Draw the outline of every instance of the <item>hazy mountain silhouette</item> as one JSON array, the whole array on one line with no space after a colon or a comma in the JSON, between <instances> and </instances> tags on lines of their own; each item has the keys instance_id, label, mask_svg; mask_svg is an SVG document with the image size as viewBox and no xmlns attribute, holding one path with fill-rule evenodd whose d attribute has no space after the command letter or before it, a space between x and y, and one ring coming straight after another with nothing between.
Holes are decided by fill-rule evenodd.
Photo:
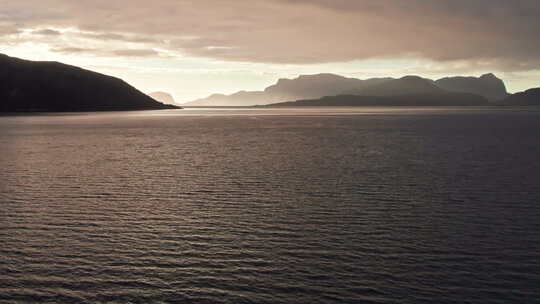
<instances>
[{"instance_id":1,"label":"hazy mountain silhouette","mask_svg":"<svg viewBox=\"0 0 540 304\"><path fill-rule=\"evenodd\" d=\"M162 103L167 104L174 105L175 103L175 101L172 95L168 93L164 92L158 92L153 92L149 94L148 95L154 99Z\"/></svg>"},{"instance_id":2,"label":"hazy mountain silhouette","mask_svg":"<svg viewBox=\"0 0 540 304\"><path fill-rule=\"evenodd\" d=\"M35 111L89 111L161 109L180 108L175 106L162 104L134 88L120 79L57 62L36 62L19 59L0 54L0 112Z\"/></svg>"},{"instance_id":3,"label":"hazy mountain silhouette","mask_svg":"<svg viewBox=\"0 0 540 304\"><path fill-rule=\"evenodd\" d=\"M214 94L206 98L200 99L190 102L183 104L183 106L245 106L257 104L266 104L276 102L275 100L271 98L261 91L240 91L230 95L218 94Z\"/></svg>"},{"instance_id":4,"label":"hazy mountain silhouette","mask_svg":"<svg viewBox=\"0 0 540 304\"><path fill-rule=\"evenodd\" d=\"M313 106L480 106L489 104L488 100L484 97L478 95L467 93L456 93L444 92L429 94L415 94L388 96L373 96L345 95L329 96L318 99L308 100L301 100L267 105L264 107L290 107Z\"/></svg>"},{"instance_id":5,"label":"hazy mountain silhouette","mask_svg":"<svg viewBox=\"0 0 540 304\"><path fill-rule=\"evenodd\" d=\"M239 106L262 105L284 102L294 100L317 99L325 96L346 95L377 96L398 96L414 94L418 95L427 94L443 94L449 92L471 93L483 96L493 101L507 96L506 88L503 81L491 74L487 74L480 77L454 77L440 79L436 81L416 76L406 76L400 79L388 78L376 78L364 80L349 78L333 74L318 74L314 75L303 75L293 79L281 79L275 84L268 87L263 91L242 91L229 95L215 94L205 98L196 100L185 104L187 106Z\"/></svg>"},{"instance_id":6,"label":"hazy mountain silhouette","mask_svg":"<svg viewBox=\"0 0 540 304\"><path fill-rule=\"evenodd\" d=\"M497 104L504 105L512 105L521 106L536 105L540 105L540 88L534 88L526 91L513 94L501 101Z\"/></svg>"},{"instance_id":7,"label":"hazy mountain silhouette","mask_svg":"<svg viewBox=\"0 0 540 304\"><path fill-rule=\"evenodd\" d=\"M302 75L295 79L280 79L276 84L269 87L264 90L265 93L278 99L285 100L296 100L300 98L305 99L319 98L323 96L331 96L341 94L348 91L356 89L365 88L383 83L393 78L378 78L363 80L353 78L349 78L333 74L317 74L315 75Z\"/></svg>"},{"instance_id":8,"label":"hazy mountain silhouette","mask_svg":"<svg viewBox=\"0 0 540 304\"><path fill-rule=\"evenodd\" d=\"M230 95L216 94L184 104L186 106L240 106L261 105L293 100L304 99L319 98L323 96L336 95L359 88L363 88L390 80L392 78L378 78L366 80L345 77L333 74L317 74L315 75L302 75L294 79L279 79L277 83L267 88L263 91L241 91Z\"/></svg>"},{"instance_id":9,"label":"hazy mountain silhouette","mask_svg":"<svg viewBox=\"0 0 540 304\"><path fill-rule=\"evenodd\" d=\"M506 98L508 95L504 82L493 74L489 73L478 78L474 77L449 77L440 79L434 82L437 86L448 91L470 93L477 94L485 97L492 101L500 100Z\"/></svg>"},{"instance_id":10,"label":"hazy mountain silhouette","mask_svg":"<svg viewBox=\"0 0 540 304\"><path fill-rule=\"evenodd\" d=\"M419 95L422 94L441 94L446 92L444 90L436 86L432 80L426 79L416 76L406 76L399 79L394 79L375 85L362 89L360 89L348 93L352 95L373 96L398 96L415 94Z\"/></svg>"}]
</instances>

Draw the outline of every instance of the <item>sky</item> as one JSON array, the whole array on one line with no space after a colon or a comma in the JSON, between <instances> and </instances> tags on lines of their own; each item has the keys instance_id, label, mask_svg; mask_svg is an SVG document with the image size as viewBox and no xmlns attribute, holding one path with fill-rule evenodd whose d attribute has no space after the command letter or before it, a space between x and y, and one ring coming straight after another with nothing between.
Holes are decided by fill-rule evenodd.
<instances>
[{"instance_id":1,"label":"sky","mask_svg":"<svg viewBox=\"0 0 540 304\"><path fill-rule=\"evenodd\" d=\"M145 93L164 91L172 94L179 104L215 93L231 93L241 90L261 90L282 78L292 78L302 74L333 73L362 79L374 77L416 75L432 78L457 75L476 76L491 71L504 80L512 93L540 85L540 0L264 0L23 0L0 0L0 53L31 60L54 60L122 78Z\"/></svg>"}]
</instances>

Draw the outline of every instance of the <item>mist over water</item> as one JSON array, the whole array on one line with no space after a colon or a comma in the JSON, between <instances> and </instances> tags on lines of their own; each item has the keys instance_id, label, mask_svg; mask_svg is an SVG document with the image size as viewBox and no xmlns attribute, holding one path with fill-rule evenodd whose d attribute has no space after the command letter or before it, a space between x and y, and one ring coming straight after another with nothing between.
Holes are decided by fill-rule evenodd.
<instances>
[{"instance_id":1,"label":"mist over water","mask_svg":"<svg viewBox=\"0 0 540 304\"><path fill-rule=\"evenodd\" d=\"M310 108L302 109L200 109L139 112L0 116L0 302L75 302L316 303L532 303L540 299L540 135L540 109L443 108Z\"/></svg>"}]
</instances>

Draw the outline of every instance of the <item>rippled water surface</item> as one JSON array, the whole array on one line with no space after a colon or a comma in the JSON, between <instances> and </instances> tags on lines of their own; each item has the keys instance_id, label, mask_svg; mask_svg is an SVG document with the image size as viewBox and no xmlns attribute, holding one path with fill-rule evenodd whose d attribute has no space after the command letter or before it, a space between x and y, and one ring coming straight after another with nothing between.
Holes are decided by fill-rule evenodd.
<instances>
[{"instance_id":1,"label":"rippled water surface","mask_svg":"<svg viewBox=\"0 0 540 304\"><path fill-rule=\"evenodd\" d=\"M207 109L142 112L0 116L0 303L37 302L228 303L539 303L540 292L540 112L536 109L493 109L329 108L325 109Z\"/></svg>"}]
</instances>

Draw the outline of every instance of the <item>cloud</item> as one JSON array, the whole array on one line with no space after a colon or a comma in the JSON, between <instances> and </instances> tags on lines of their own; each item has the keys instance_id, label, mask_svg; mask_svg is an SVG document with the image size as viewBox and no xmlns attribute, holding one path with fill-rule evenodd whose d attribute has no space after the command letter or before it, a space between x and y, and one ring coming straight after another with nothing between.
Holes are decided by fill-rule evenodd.
<instances>
[{"instance_id":1,"label":"cloud","mask_svg":"<svg viewBox=\"0 0 540 304\"><path fill-rule=\"evenodd\" d=\"M151 49L124 49L110 50L94 48L67 47L60 47L58 48L52 48L51 51L55 53L66 54L71 54L69 55L78 54L82 54L91 56L102 57L115 57L119 56L124 57L151 57L160 56L160 53L158 51Z\"/></svg>"},{"instance_id":2,"label":"cloud","mask_svg":"<svg viewBox=\"0 0 540 304\"><path fill-rule=\"evenodd\" d=\"M150 49L126 49L122 50L117 50L113 51L113 54L118 56L129 57L143 57L154 56L158 56L159 54L156 50Z\"/></svg>"},{"instance_id":3,"label":"cloud","mask_svg":"<svg viewBox=\"0 0 540 304\"><path fill-rule=\"evenodd\" d=\"M16 1L0 0L0 23L16 30L31 28L75 28L84 32L81 36L96 40L143 44L146 52L140 51L139 56L151 56L151 49L162 49L181 54L233 61L304 64L348 61L375 58L425 58L440 62L467 62L472 66L488 66L495 69L514 71L540 69L540 2L536 0L429 0L365 0L361 1L341 0L254 0L248 1L226 0L153 0L150 5L146 0L80 0L34 0ZM138 52L115 52L122 57Z\"/></svg>"},{"instance_id":4,"label":"cloud","mask_svg":"<svg viewBox=\"0 0 540 304\"><path fill-rule=\"evenodd\" d=\"M40 30L36 30L32 31L32 34L38 35L49 36L57 36L61 35L61 32L55 30L49 29L42 29Z\"/></svg>"},{"instance_id":5,"label":"cloud","mask_svg":"<svg viewBox=\"0 0 540 304\"><path fill-rule=\"evenodd\" d=\"M16 28L17 27L11 26L4 26L0 25L0 37L5 36L7 36L17 34L21 32L21 31Z\"/></svg>"},{"instance_id":6,"label":"cloud","mask_svg":"<svg viewBox=\"0 0 540 304\"><path fill-rule=\"evenodd\" d=\"M59 53L68 54L87 53L91 54L94 53L94 54L98 51L95 49L89 49L74 47L64 47L60 48L55 48L51 49L52 52Z\"/></svg>"},{"instance_id":7,"label":"cloud","mask_svg":"<svg viewBox=\"0 0 540 304\"><path fill-rule=\"evenodd\" d=\"M79 37L84 38L96 40L109 41L119 41L139 43L160 43L160 40L149 37L129 35L114 33L102 33L86 32L77 33Z\"/></svg>"}]
</instances>

